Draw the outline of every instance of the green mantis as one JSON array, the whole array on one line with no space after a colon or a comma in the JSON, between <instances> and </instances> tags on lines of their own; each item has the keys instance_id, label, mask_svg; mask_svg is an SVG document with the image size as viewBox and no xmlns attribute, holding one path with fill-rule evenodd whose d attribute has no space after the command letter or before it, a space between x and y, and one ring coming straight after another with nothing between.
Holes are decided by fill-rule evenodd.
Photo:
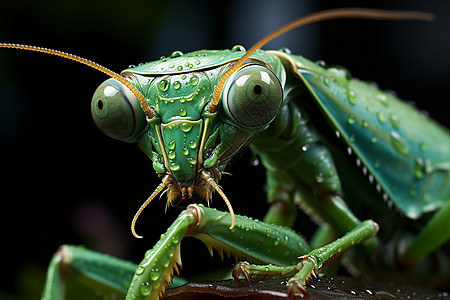
<instances>
[{"instance_id":1,"label":"green mantis","mask_svg":"<svg viewBox=\"0 0 450 300\"><path fill-rule=\"evenodd\" d=\"M158 297L171 277L172 270L179 262L179 244L184 235L197 237L208 246L257 263L272 263L264 266L239 263L234 271L234 276L279 275L290 276L289 289L291 297L298 293L306 295L305 282L319 271L330 258L376 234L379 226L371 220L361 222L351 210L361 210L356 200L367 201L356 190L368 183L355 180L350 169L344 176L337 172L350 168L349 159L333 146L327 134L337 132L337 140L348 154L356 156L356 164L376 187L368 195L396 206L411 220L419 219L423 214L438 211L434 216L427 216L420 237L407 246L399 263L404 265L415 264L449 240L445 233L434 239L430 234L445 226L449 209L448 200L448 132L397 99L365 83L353 79L342 69L322 67L285 51L266 52L257 50L266 39L247 52L239 46L223 51L199 51L187 54L175 52L168 58L124 70L121 77L98 67L116 80L108 80L97 89L92 102L92 113L97 125L109 136L129 142L136 142L153 162L153 168L162 178L161 184L139 210L132 224L132 232L136 237L135 224L140 211L166 188L169 204L176 198L192 198L194 192L210 201L213 192L219 192L231 213L219 212L195 205L182 212L154 248L148 251L138 267L108 258L99 258L106 267L97 273L107 287L123 293L124 283L135 273L126 296L130 298ZM323 225L320 230L329 236L319 239L319 245L335 240L326 246L312 250L301 237L284 227L262 223L235 215L229 200L218 184L227 163L239 149L248 143L267 168L270 209L264 221L292 227L297 203ZM56 272L61 261L86 277L95 272L88 262L96 255L74 247L63 247L52 262L44 297L56 298L60 291L54 284L60 280ZM348 257L362 273L373 273L370 261L361 257L365 250L377 256L381 242L373 239L366 242L366 249ZM379 200L380 211L368 215L384 226L393 215ZM416 121L425 122L426 131L421 135L417 129L409 131ZM292 27L324 17L325 13L307 17ZM403 232L413 233L408 220L400 222ZM410 242L388 236L388 242L403 244ZM397 268L391 263L378 269L387 275L389 268ZM35 48L36 50L72 58L73 56ZM347 189L346 178L358 187ZM411 177L404 177L401 171L391 177L398 167ZM433 151L427 146L431 144L439 144ZM347 202L341 197L342 191L346 192ZM107 277L105 273L124 275ZM353 11L340 11L346 16ZM366 16L377 15L368 10ZM96 68L92 63L76 59ZM413 228L423 221L414 221ZM317 102L317 106L310 107L312 102Z\"/></svg>"}]
</instances>

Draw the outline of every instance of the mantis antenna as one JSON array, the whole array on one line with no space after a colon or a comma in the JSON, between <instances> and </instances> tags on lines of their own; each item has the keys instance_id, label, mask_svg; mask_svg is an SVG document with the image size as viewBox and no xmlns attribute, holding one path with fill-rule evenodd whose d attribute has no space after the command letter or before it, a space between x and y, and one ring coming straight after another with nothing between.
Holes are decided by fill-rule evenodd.
<instances>
[{"instance_id":1,"label":"mantis antenna","mask_svg":"<svg viewBox=\"0 0 450 300\"><path fill-rule=\"evenodd\" d=\"M149 119L153 117L153 112L141 93L127 80L122 76L99 64L79 56L57 50L34 46L18 44L0 43L0 48L9 48L39 52L53 55L58 56L84 64L88 66L106 74L114 79L115 79L130 89L133 94L137 97L145 114Z\"/></svg>"},{"instance_id":2,"label":"mantis antenna","mask_svg":"<svg viewBox=\"0 0 450 300\"><path fill-rule=\"evenodd\" d=\"M424 12L412 11L394 11L374 9L364 8L337 8L313 13L297 19L285 25L269 34L260 40L255 44L238 60L227 71L220 80L217 85L213 95L213 99L208 103L208 112L216 112L219 104L222 90L227 80L238 68L242 66L249 57L257 50L269 42L283 34L296 28L309 24L321 21L336 19L350 18L380 20L413 20L434 21L435 17L433 14Z\"/></svg>"}]
</instances>

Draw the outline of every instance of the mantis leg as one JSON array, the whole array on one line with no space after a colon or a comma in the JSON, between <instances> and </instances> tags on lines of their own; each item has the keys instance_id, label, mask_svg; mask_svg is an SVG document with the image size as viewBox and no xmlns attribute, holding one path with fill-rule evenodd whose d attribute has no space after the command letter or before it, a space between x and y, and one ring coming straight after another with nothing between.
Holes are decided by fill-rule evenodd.
<instances>
[{"instance_id":1,"label":"mantis leg","mask_svg":"<svg viewBox=\"0 0 450 300\"><path fill-rule=\"evenodd\" d=\"M450 240L450 223L450 200L445 206L435 213L426 226L422 230L415 240L411 243L400 259L401 262L406 265L413 265L432 252L440 247L446 242Z\"/></svg>"},{"instance_id":2,"label":"mantis leg","mask_svg":"<svg viewBox=\"0 0 450 300\"><path fill-rule=\"evenodd\" d=\"M177 271L177 265L181 265L180 254L180 244L183 236L192 236L204 242L212 255L215 248L222 257L224 252L230 254L236 258L242 258L257 263L270 263L282 266L292 265L296 263L298 255L308 253L310 249L306 242L290 228L265 223L242 216L235 215L236 225L230 230L231 218L230 213L219 211L199 205L190 205L175 221L154 247L146 253L144 258L135 271L126 299L157 299L163 292L166 284L171 281L173 270Z\"/></svg>"},{"instance_id":3,"label":"mantis leg","mask_svg":"<svg viewBox=\"0 0 450 300\"><path fill-rule=\"evenodd\" d=\"M295 184L290 177L286 174L275 172L268 170L267 173L267 179L268 201L271 205L264 219L265 222L275 224L291 227L293 226L297 213L297 208L294 202L295 192L296 191Z\"/></svg>"},{"instance_id":4,"label":"mantis leg","mask_svg":"<svg viewBox=\"0 0 450 300\"><path fill-rule=\"evenodd\" d=\"M42 300L54 300L65 299L65 278L70 277L81 282L93 290L96 294L106 296L115 295L119 298L124 297L132 277L136 268L135 264L106 255L89 250L79 246L64 245L56 252L51 261L48 269L46 281L42 295Z\"/></svg>"},{"instance_id":5,"label":"mantis leg","mask_svg":"<svg viewBox=\"0 0 450 300\"><path fill-rule=\"evenodd\" d=\"M246 262L239 263L233 271L233 276L236 282L240 283L239 276L243 275L248 279L254 276L292 276L288 282L289 290L289 294L292 299L298 294L309 297L305 287L306 282L312 277L317 275L319 271L333 256L338 255L350 248L375 235L378 230L378 225L370 219L361 223L342 237L327 245L311 251L305 255L300 256L301 261L294 265L284 267L271 265L252 265Z\"/></svg>"}]
</instances>

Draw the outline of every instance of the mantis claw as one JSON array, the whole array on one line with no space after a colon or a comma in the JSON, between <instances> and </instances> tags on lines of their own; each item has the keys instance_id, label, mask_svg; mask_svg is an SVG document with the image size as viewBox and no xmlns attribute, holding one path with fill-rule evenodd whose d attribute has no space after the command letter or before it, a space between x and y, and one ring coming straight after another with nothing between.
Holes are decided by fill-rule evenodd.
<instances>
[{"instance_id":1,"label":"mantis claw","mask_svg":"<svg viewBox=\"0 0 450 300\"><path fill-rule=\"evenodd\" d=\"M289 285L288 292L288 298L292 300L296 299L297 294L298 295L302 298L306 299L310 299L310 296L305 287L297 278L293 277L288 282L288 287Z\"/></svg>"},{"instance_id":2,"label":"mantis claw","mask_svg":"<svg viewBox=\"0 0 450 300\"><path fill-rule=\"evenodd\" d=\"M246 279L249 285L251 286L250 278L250 274L245 266L249 264L246 262L240 262L233 268L232 273L232 275L234 282L241 286L242 286L242 283L240 279L239 278L240 275L243 275Z\"/></svg>"}]
</instances>

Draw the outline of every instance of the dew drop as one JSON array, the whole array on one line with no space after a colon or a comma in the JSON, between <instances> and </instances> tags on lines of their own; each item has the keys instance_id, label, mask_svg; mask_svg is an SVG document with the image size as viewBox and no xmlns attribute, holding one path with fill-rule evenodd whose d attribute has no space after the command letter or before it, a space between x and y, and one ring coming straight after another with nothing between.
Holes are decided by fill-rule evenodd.
<instances>
[{"instance_id":1,"label":"dew drop","mask_svg":"<svg viewBox=\"0 0 450 300\"><path fill-rule=\"evenodd\" d=\"M175 81L173 84L173 88L177 90L178 89L181 87L181 83L179 81Z\"/></svg>"},{"instance_id":2,"label":"dew drop","mask_svg":"<svg viewBox=\"0 0 450 300\"><path fill-rule=\"evenodd\" d=\"M422 158L421 159L420 157L416 159L415 164L415 177L419 179L423 177L424 176L426 171L425 168L425 164Z\"/></svg>"},{"instance_id":3,"label":"dew drop","mask_svg":"<svg viewBox=\"0 0 450 300\"><path fill-rule=\"evenodd\" d=\"M409 149L408 145L404 139L400 136L398 132L394 131L393 130L390 134L392 144L396 150L400 153L405 155L406 154L409 152Z\"/></svg>"},{"instance_id":4,"label":"dew drop","mask_svg":"<svg viewBox=\"0 0 450 300\"><path fill-rule=\"evenodd\" d=\"M351 89L347 89L347 97L350 103L352 104L356 104L357 99L357 95L355 91Z\"/></svg>"},{"instance_id":5,"label":"dew drop","mask_svg":"<svg viewBox=\"0 0 450 300\"><path fill-rule=\"evenodd\" d=\"M174 66L174 63L170 63L169 66L169 68L174 68L175 64Z\"/></svg>"},{"instance_id":6,"label":"dew drop","mask_svg":"<svg viewBox=\"0 0 450 300\"><path fill-rule=\"evenodd\" d=\"M185 109L184 108L180 108L179 112L179 116L186 116L187 113Z\"/></svg>"},{"instance_id":7,"label":"dew drop","mask_svg":"<svg viewBox=\"0 0 450 300\"><path fill-rule=\"evenodd\" d=\"M189 153L189 149L186 147L184 147L182 151L183 155L187 156Z\"/></svg>"},{"instance_id":8,"label":"dew drop","mask_svg":"<svg viewBox=\"0 0 450 300\"><path fill-rule=\"evenodd\" d=\"M196 141L192 140L193 141L190 141L188 145L190 147L188 148L195 149L197 148L197 144Z\"/></svg>"},{"instance_id":9,"label":"dew drop","mask_svg":"<svg viewBox=\"0 0 450 300\"><path fill-rule=\"evenodd\" d=\"M182 131L187 133L188 132L192 129L193 126L192 123L184 122L180 124L180 128Z\"/></svg>"},{"instance_id":10,"label":"dew drop","mask_svg":"<svg viewBox=\"0 0 450 300\"><path fill-rule=\"evenodd\" d=\"M232 47L231 51L236 52L245 52L246 50L244 46L240 45L236 45Z\"/></svg>"},{"instance_id":11,"label":"dew drop","mask_svg":"<svg viewBox=\"0 0 450 300\"><path fill-rule=\"evenodd\" d=\"M169 159L173 160L176 156L176 155L175 151L171 150L170 152L169 150L168 157Z\"/></svg>"},{"instance_id":12,"label":"dew drop","mask_svg":"<svg viewBox=\"0 0 450 300\"><path fill-rule=\"evenodd\" d=\"M175 162L173 163L171 163L171 165L169 167L170 170L173 171L177 171L181 168L180 167L179 163Z\"/></svg>"},{"instance_id":13,"label":"dew drop","mask_svg":"<svg viewBox=\"0 0 450 300\"><path fill-rule=\"evenodd\" d=\"M400 120L398 116L394 113L392 113L391 115L390 113L389 119L392 125L397 128L400 126Z\"/></svg>"},{"instance_id":14,"label":"dew drop","mask_svg":"<svg viewBox=\"0 0 450 300\"><path fill-rule=\"evenodd\" d=\"M174 150L175 148L175 140L173 140L169 142L168 147L169 150Z\"/></svg>"},{"instance_id":15,"label":"dew drop","mask_svg":"<svg viewBox=\"0 0 450 300\"><path fill-rule=\"evenodd\" d=\"M156 281L159 277L160 273L158 268L155 268L151 270L150 278L152 281Z\"/></svg>"},{"instance_id":16,"label":"dew drop","mask_svg":"<svg viewBox=\"0 0 450 300\"><path fill-rule=\"evenodd\" d=\"M385 114L380 113L382 112L377 112L376 115L379 121L383 123L384 121L385 123L386 119L384 115Z\"/></svg>"},{"instance_id":17,"label":"dew drop","mask_svg":"<svg viewBox=\"0 0 450 300\"><path fill-rule=\"evenodd\" d=\"M167 91L169 87L170 84L169 84L168 80L164 80L166 79L159 81L157 85L158 85L158 88L162 91Z\"/></svg>"},{"instance_id":18,"label":"dew drop","mask_svg":"<svg viewBox=\"0 0 450 300\"><path fill-rule=\"evenodd\" d=\"M316 174L315 179L317 183L321 183L325 180L324 179L323 173L320 172Z\"/></svg>"},{"instance_id":19,"label":"dew drop","mask_svg":"<svg viewBox=\"0 0 450 300\"><path fill-rule=\"evenodd\" d=\"M177 65L177 70L179 71L183 70L183 68L180 64L178 67Z\"/></svg>"},{"instance_id":20,"label":"dew drop","mask_svg":"<svg viewBox=\"0 0 450 300\"><path fill-rule=\"evenodd\" d=\"M259 159L255 154L251 159L250 162L251 166L255 167L258 166L260 162Z\"/></svg>"},{"instance_id":21,"label":"dew drop","mask_svg":"<svg viewBox=\"0 0 450 300\"><path fill-rule=\"evenodd\" d=\"M319 66L320 66L324 68L328 67L327 66L326 62L323 60L317 60L315 63Z\"/></svg>"},{"instance_id":22,"label":"dew drop","mask_svg":"<svg viewBox=\"0 0 450 300\"><path fill-rule=\"evenodd\" d=\"M330 86L331 84L331 79L329 77L325 76L323 77L323 81L326 86Z\"/></svg>"},{"instance_id":23,"label":"dew drop","mask_svg":"<svg viewBox=\"0 0 450 300\"><path fill-rule=\"evenodd\" d=\"M183 55L183 52L178 50L177 50L171 53L173 54L170 55L170 59L171 58L179 57Z\"/></svg>"},{"instance_id":24,"label":"dew drop","mask_svg":"<svg viewBox=\"0 0 450 300\"><path fill-rule=\"evenodd\" d=\"M292 52L289 48L285 47L282 47L278 50L281 52L288 54L292 54Z\"/></svg>"},{"instance_id":25,"label":"dew drop","mask_svg":"<svg viewBox=\"0 0 450 300\"><path fill-rule=\"evenodd\" d=\"M351 125L355 123L355 121L353 117L351 116L349 116L347 120L347 123Z\"/></svg>"},{"instance_id":26,"label":"dew drop","mask_svg":"<svg viewBox=\"0 0 450 300\"><path fill-rule=\"evenodd\" d=\"M196 86L198 84L199 80L198 76L195 75L191 77L189 81L189 82L192 86Z\"/></svg>"},{"instance_id":27,"label":"dew drop","mask_svg":"<svg viewBox=\"0 0 450 300\"><path fill-rule=\"evenodd\" d=\"M388 105L388 103L387 96L384 94L381 93L376 95L376 98L383 106L387 107Z\"/></svg>"},{"instance_id":28,"label":"dew drop","mask_svg":"<svg viewBox=\"0 0 450 300\"><path fill-rule=\"evenodd\" d=\"M138 266L135 272L137 275L141 275L145 270L145 268L141 266Z\"/></svg>"},{"instance_id":29,"label":"dew drop","mask_svg":"<svg viewBox=\"0 0 450 300\"><path fill-rule=\"evenodd\" d=\"M140 287L140 291L143 296L148 296L150 293L152 288L150 284L147 281L146 283L142 283Z\"/></svg>"}]
</instances>

